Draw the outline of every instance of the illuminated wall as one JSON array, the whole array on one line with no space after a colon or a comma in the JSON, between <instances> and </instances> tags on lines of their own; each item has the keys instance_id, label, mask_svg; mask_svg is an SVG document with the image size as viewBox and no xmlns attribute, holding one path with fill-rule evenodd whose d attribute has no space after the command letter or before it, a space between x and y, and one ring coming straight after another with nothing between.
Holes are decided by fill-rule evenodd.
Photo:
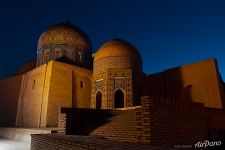
<instances>
[{"instance_id":1,"label":"illuminated wall","mask_svg":"<svg viewBox=\"0 0 225 150\"><path fill-rule=\"evenodd\" d=\"M52 66L50 82L48 101L47 114L47 126L56 126L57 124L57 117L61 107L67 107L86 108L90 108L91 86L91 79L92 71L82 68L55 61L52 61Z\"/></svg>"},{"instance_id":2,"label":"illuminated wall","mask_svg":"<svg viewBox=\"0 0 225 150\"><path fill-rule=\"evenodd\" d=\"M49 87L49 83L51 74L51 64L45 64L37 68L24 74L22 80L21 88L19 98L18 108L17 115L17 121L16 125L18 126L29 127L44 127L46 124L47 104Z\"/></svg>"},{"instance_id":3,"label":"illuminated wall","mask_svg":"<svg viewBox=\"0 0 225 150\"><path fill-rule=\"evenodd\" d=\"M187 100L191 100L195 102L199 102L203 103L207 107L222 108L224 100L224 93L223 95L224 90L222 84L221 86L222 81L220 78L216 60L214 58L209 60L203 61L170 69L158 74L152 75L146 78L145 83L145 89L147 89L145 93L165 96L168 97L174 97Z\"/></svg>"},{"instance_id":4,"label":"illuminated wall","mask_svg":"<svg viewBox=\"0 0 225 150\"><path fill-rule=\"evenodd\" d=\"M48 62L50 63L42 65L31 71L23 75L19 100L17 116L17 126L30 127L52 127L57 126L57 117L61 107L69 107L88 108L90 107L91 87L91 77L92 71L55 61ZM80 87L81 81L83 82L82 84L83 88Z\"/></svg>"}]
</instances>

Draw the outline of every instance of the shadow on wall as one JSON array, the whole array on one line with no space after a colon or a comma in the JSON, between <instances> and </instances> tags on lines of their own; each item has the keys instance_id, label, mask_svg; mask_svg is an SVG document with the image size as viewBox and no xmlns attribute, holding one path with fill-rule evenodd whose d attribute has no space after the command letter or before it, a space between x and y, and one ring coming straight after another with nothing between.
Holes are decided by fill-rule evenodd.
<instances>
[{"instance_id":1,"label":"shadow on wall","mask_svg":"<svg viewBox=\"0 0 225 150\"><path fill-rule=\"evenodd\" d=\"M221 146L218 148L225 149L225 111L220 109L212 108L205 108L206 116L208 117L206 118L208 129L208 135L209 141L221 141ZM213 149L213 148L214 147L210 148Z\"/></svg>"},{"instance_id":2,"label":"shadow on wall","mask_svg":"<svg viewBox=\"0 0 225 150\"><path fill-rule=\"evenodd\" d=\"M17 113L18 99L20 92L20 88L22 80L22 75L18 75L16 76L15 76L3 79L0 80L0 126L3 127L13 127L15 126L16 118Z\"/></svg>"},{"instance_id":3,"label":"shadow on wall","mask_svg":"<svg viewBox=\"0 0 225 150\"><path fill-rule=\"evenodd\" d=\"M209 150L220 149L225 149L225 129L208 129L208 137L209 137L208 141L213 142L219 142L220 140L221 144L218 148L216 147L209 147Z\"/></svg>"},{"instance_id":4,"label":"shadow on wall","mask_svg":"<svg viewBox=\"0 0 225 150\"><path fill-rule=\"evenodd\" d=\"M116 112L111 111L107 110L95 109L86 109L78 108L74 109L68 108L62 108L61 111L61 113L66 113L67 115L67 123L66 134L68 134L73 135L71 134L80 135L90 135L91 132L105 124L109 122L110 122L110 118L116 115Z\"/></svg>"},{"instance_id":5,"label":"shadow on wall","mask_svg":"<svg viewBox=\"0 0 225 150\"><path fill-rule=\"evenodd\" d=\"M186 101L191 101L192 97L191 96L191 90L192 86L190 85L184 85L184 79L181 66L176 68L166 70L163 72L158 73L147 76L145 76L143 86L145 86L141 89L143 89L141 96L150 95L154 96L159 97L157 96L162 97L160 96L174 98L180 100L180 99Z\"/></svg>"}]
</instances>

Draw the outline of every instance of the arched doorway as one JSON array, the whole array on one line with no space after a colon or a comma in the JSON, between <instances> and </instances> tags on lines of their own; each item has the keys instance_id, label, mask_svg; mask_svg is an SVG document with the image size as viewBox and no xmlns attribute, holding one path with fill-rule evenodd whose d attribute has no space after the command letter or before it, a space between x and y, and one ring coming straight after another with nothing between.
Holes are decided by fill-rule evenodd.
<instances>
[{"instance_id":1,"label":"arched doorway","mask_svg":"<svg viewBox=\"0 0 225 150\"><path fill-rule=\"evenodd\" d=\"M102 106L101 102L102 104L102 95L101 91L98 91L96 95L96 109L101 109L101 104Z\"/></svg>"},{"instance_id":2,"label":"arched doorway","mask_svg":"<svg viewBox=\"0 0 225 150\"><path fill-rule=\"evenodd\" d=\"M115 92L114 99L114 108L124 108L124 94L122 90L120 89L119 89Z\"/></svg>"}]
</instances>

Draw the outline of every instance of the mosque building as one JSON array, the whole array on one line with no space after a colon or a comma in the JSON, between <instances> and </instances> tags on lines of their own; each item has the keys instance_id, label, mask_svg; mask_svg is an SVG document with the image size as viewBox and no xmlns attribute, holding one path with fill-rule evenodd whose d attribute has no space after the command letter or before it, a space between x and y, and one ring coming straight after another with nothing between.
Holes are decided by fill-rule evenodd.
<instances>
[{"instance_id":1,"label":"mosque building","mask_svg":"<svg viewBox=\"0 0 225 150\"><path fill-rule=\"evenodd\" d=\"M59 114L62 113L62 108L80 109L102 111L118 111L122 112L138 110L149 102L144 96L161 97L165 100L160 99L155 101L156 104L162 106L154 112L163 111L168 106L176 112L182 113L190 118L198 114L197 110L201 110L200 114L211 114L212 121L209 128L205 123L205 129L225 129L225 115L224 111L225 101L224 84L219 72L216 59L211 59L198 62L173 68L151 75L146 75L142 69L141 53L129 42L121 39L113 39L106 42L94 53L92 47L91 42L87 35L79 28L69 23L60 23L47 28L39 37L37 48L37 60L26 63L18 70L16 75L9 77L0 80L0 126L9 127L40 128L59 126ZM200 120L193 119L188 125L193 126L193 129L199 130L195 125L201 122L210 122L206 119ZM174 100L168 105L167 98ZM219 115L215 115L212 110L216 110ZM217 122L222 122L219 128ZM171 134L177 131L174 129ZM134 127L136 132L138 127ZM152 64L148 64L150 68ZM158 119L157 121L163 121Z\"/></svg>"}]
</instances>

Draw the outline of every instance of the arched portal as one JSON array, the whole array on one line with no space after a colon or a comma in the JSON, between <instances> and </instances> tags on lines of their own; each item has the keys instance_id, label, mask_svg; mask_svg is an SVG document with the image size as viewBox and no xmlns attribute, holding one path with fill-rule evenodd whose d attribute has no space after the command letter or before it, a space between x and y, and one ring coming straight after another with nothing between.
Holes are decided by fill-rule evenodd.
<instances>
[{"instance_id":1,"label":"arched portal","mask_svg":"<svg viewBox=\"0 0 225 150\"><path fill-rule=\"evenodd\" d=\"M114 107L117 108L124 108L124 94L122 90L120 89L119 89L115 92L114 99Z\"/></svg>"},{"instance_id":2,"label":"arched portal","mask_svg":"<svg viewBox=\"0 0 225 150\"><path fill-rule=\"evenodd\" d=\"M101 109L102 101L102 95L101 91L98 91L96 95L96 109Z\"/></svg>"}]
</instances>

